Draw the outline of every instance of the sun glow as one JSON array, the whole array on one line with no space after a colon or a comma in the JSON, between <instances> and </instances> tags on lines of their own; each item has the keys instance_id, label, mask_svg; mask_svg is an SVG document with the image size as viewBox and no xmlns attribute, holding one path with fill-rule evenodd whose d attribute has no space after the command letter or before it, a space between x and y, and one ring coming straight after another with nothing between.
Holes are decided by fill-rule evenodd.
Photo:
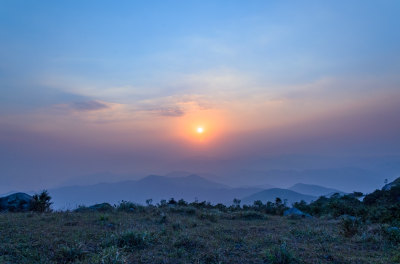
<instances>
[{"instance_id":1,"label":"sun glow","mask_svg":"<svg viewBox=\"0 0 400 264\"><path fill-rule=\"evenodd\" d=\"M200 110L188 112L185 116L178 118L170 120L170 121L175 122L170 127L176 129L174 135L178 139L188 143L192 146L197 148L202 147L210 147L214 145L217 141L217 139L221 136L222 132L227 130L226 125L226 118L224 114L221 110L211 109L207 109L203 110Z\"/></svg>"}]
</instances>

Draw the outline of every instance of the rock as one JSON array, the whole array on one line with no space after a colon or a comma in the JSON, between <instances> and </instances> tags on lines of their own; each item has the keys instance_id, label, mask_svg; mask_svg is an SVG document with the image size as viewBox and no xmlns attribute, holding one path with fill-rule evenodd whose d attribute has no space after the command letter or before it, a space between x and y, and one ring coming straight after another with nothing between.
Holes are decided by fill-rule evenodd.
<instances>
[{"instance_id":1,"label":"rock","mask_svg":"<svg viewBox=\"0 0 400 264\"><path fill-rule=\"evenodd\" d=\"M108 203L102 203L100 204L96 204L89 207L89 209L102 212L107 211L111 211L115 208Z\"/></svg>"},{"instance_id":2,"label":"rock","mask_svg":"<svg viewBox=\"0 0 400 264\"><path fill-rule=\"evenodd\" d=\"M99 203L101 204L97 204L87 207L85 206L81 206L74 210L76 212L96 211L102 212L111 211L115 208L108 203Z\"/></svg>"},{"instance_id":3,"label":"rock","mask_svg":"<svg viewBox=\"0 0 400 264\"><path fill-rule=\"evenodd\" d=\"M387 230L389 232L400 232L400 228L396 227L388 227Z\"/></svg>"},{"instance_id":4,"label":"rock","mask_svg":"<svg viewBox=\"0 0 400 264\"><path fill-rule=\"evenodd\" d=\"M286 216L302 217L303 218L307 217L308 218L312 216L308 214L303 212L302 211L298 209L293 207L294 208L290 208L284 211L283 215Z\"/></svg>"},{"instance_id":5,"label":"rock","mask_svg":"<svg viewBox=\"0 0 400 264\"><path fill-rule=\"evenodd\" d=\"M392 188L396 186L400 185L400 177L398 178L392 182L385 185L382 189L382 190L387 191L388 191Z\"/></svg>"},{"instance_id":6,"label":"rock","mask_svg":"<svg viewBox=\"0 0 400 264\"><path fill-rule=\"evenodd\" d=\"M349 220L353 221L353 222L358 220L358 219L357 217L346 214L339 216L338 218L342 220Z\"/></svg>"},{"instance_id":7,"label":"rock","mask_svg":"<svg viewBox=\"0 0 400 264\"><path fill-rule=\"evenodd\" d=\"M0 211L13 212L25 212L30 210L31 208L31 204L33 201L33 197L25 193L15 193L10 195L3 197L0 198Z\"/></svg>"},{"instance_id":8,"label":"rock","mask_svg":"<svg viewBox=\"0 0 400 264\"><path fill-rule=\"evenodd\" d=\"M386 234L390 241L391 240L395 242L398 243L400 242L400 228L396 227L388 227L386 230Z\"/></svg>"}]
</instances>

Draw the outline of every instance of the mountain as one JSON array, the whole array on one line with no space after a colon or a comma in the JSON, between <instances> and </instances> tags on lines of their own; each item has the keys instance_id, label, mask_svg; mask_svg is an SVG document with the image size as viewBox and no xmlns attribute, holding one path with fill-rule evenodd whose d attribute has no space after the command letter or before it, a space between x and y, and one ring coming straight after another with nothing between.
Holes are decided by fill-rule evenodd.
<instances>
[{"instance_id":1,"label":"mountain","mask_svg":"<svg viewBox=\"0 0 400 264\"><path fill-rule=\"evenodd\" d=\"M305 184L301 183L297 183L289 188L288 189L299 193L318 197L321 196L329 196L335 193L345 193L339 190L325 187L319 185Z\"/></svg>"},{"instance_id":2,"label":"mountain","mask_svg":"<svg viewBox=\"0 0 400 264\"><path fill-rule=\"evenodd\" d=\"M112 183L102 183L94 185L84 186L69 186L48 190L54 201L53 207L56 209L69 209L77 207L79 205L91 205L97 203L107 202L112 204L120 202L122 200L131 201L137 203L144 204L146 200L151 198L156 203L163 199L175 198L177 200L181 198L189 202L194 200L207 201L214 203L223 203L230 204L234 198L238 198L246 196L262 190L259 188L231 188L225 185L208 180L197 175L191 175L183 177L167 177L155 175L151 175L136 181L127 181Z\"/></svg>"},{"instance_id":3,"label":"mountain","mask_svg":"<svg viewBox=\"0 0 400 264\"><path fill-rule=\"evenodd\" d=\"M243 198L242 200L242 204L253 204L253 202L257 200L261 200L264 203L268 201L274 202L277 197L281 198L282 200L286 199L287 200L287 204L290 205L295 202L297 202L303 200L307 202L314 200L318 199L317 198L316 196L307 195L296 192L291 190L278 188L271 188L273 189L269 189L258 192Z\"/></svg>"}]
</instances>

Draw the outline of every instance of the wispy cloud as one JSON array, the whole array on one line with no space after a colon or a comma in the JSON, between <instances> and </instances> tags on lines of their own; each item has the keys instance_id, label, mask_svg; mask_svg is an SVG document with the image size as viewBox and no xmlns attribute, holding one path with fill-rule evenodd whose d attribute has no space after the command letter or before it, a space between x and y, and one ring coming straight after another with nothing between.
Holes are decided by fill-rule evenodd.
<instances>
[{"instance_id":1,"label":"wispy cloud","mask_svg":"<svg viewBox=\"0 0 400 264\"><path fill-rule=\"evenodd\" d=\"M92 100L93 101L76 102L72 103L71 106L73 108L76 110L81 111L94 111L104 109L106 109L110 107L106 104L98 101Z\"/></svg>"},{"instance_id":2,"label":"wispy cloud","mask_svg":"<svg viewBox=\"0 0 400 264\"><path fill-rule=\"evenodd\" d=\"M149 111L154 113L157 115L169 117L180 117L185 115L185 111L181 108L176 106L171 106L173 107L163 107L152 109L149 110Z\"/></svg>"}]
</instances>

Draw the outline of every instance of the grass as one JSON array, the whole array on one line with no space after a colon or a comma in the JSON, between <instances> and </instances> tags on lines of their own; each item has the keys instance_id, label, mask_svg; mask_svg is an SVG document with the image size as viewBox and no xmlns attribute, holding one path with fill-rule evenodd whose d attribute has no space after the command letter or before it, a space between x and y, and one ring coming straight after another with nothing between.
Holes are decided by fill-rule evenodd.
<instances>
[{"instance_id":1,"label":"grass","mask_svg":"<svg viewBox=\"0 0 400 264\"><path fill-rule=\"evenodd\" d=\"M0 263L158 263L383 263L400 263L400 243L398 229L390 229L386 226L361 224L353 233L352 225L343 224L340 220L311 218L295 219L279 216L265 215L259 212L246 211L224 212L214 209L202 209L187 207L158 208L153 206L133 209L127 204L127 210L116 210L104 212L89 211L75 212L34 213L0 213Z\"/></svg>"}]
</instances>

